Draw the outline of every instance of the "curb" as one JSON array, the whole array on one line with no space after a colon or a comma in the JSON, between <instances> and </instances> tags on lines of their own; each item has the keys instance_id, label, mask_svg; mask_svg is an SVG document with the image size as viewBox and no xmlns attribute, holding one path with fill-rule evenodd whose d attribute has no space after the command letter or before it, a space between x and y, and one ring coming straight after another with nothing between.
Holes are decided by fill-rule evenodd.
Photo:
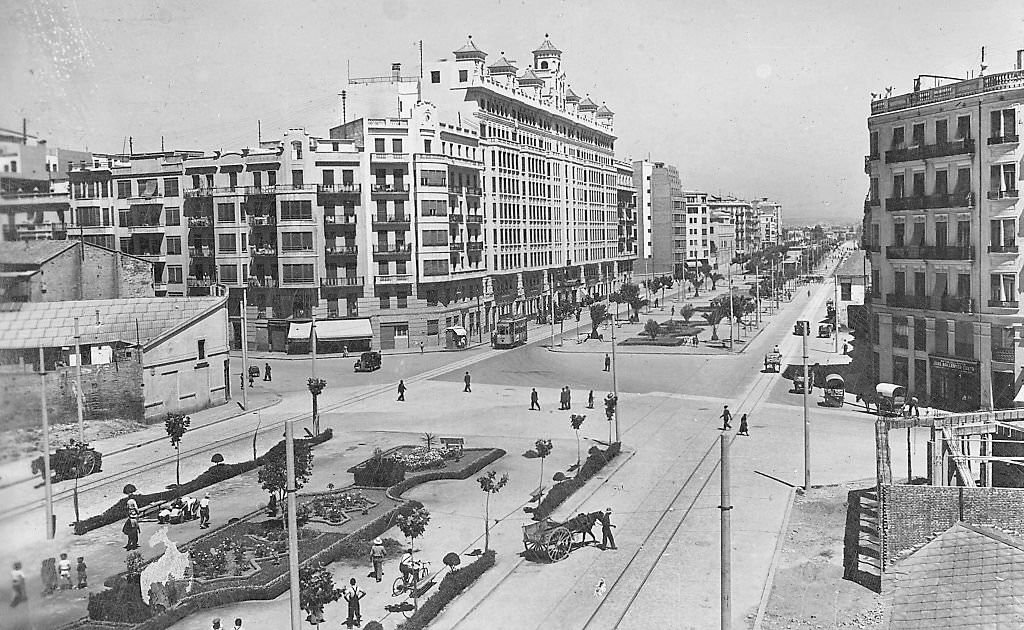
<instances>
[{"instance_id":1,"label":"curb","mask_svg":"<svg viewBox=\"0 0 1024 630\"><path fill-rule=\"evenodd\" d=\"M796 492L796 488L790 490L788 503L781 527L779 533L769 570L763 589L757 612L753 626L753 630L761 630L761 628L773 585L774 577L780 559L782 548L789 525L795 500Z\"/></svg>"}]
</instances>

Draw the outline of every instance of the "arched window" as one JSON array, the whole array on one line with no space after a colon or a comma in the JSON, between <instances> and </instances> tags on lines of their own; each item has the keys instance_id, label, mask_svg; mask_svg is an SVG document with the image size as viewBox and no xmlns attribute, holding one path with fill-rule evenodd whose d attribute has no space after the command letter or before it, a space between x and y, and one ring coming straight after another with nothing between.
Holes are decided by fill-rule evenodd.
<instances>
[{"instance_id":1,"label":"arched window","mask_svg":"<svg viewBox=\"0 0 1024 630\"><path fill-rule=\"evenodd\" d=\"M540 64L540 68L545 70L548 69L548 62L546 61L542 61Z\"/></svg>"}]
</instances>

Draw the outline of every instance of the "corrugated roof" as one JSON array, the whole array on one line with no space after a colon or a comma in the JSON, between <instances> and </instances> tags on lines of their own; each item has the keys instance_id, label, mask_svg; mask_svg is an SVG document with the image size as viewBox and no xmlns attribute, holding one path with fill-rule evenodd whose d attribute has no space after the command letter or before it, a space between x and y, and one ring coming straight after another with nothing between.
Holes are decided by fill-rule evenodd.
<instances>
[{"instance_id":1,"label":"corrugated roof","mask_svg":"<svg viewBox=\"0 0 1024 630\"><path fill-rule=\"evenodd\" d=\"M944 629L1020 628L1024 619L1024 540L990 528L957 523L894 567L895 577L890 626L891 630Z\"/></svg>"},{"instance_id":2,"label":"corrugated roof","mask_svg":"<svg viewBox=\"0 0 1024 630\"><path fill-rule=\"evenodd\" d=\"M76 246L79 241L69 240L37 240L11 243L6 243L0 250L0 264L19 265L40 265L63 252Z\"/></svg>"},{"instance_id":3,"label":"corrugated roof","mask_svg":"<svg viewBox=\"0 0 1024 630\"><path fill-rule=\"evenodd\" d=\"M87 344L122 342L145 345L162 334L188 322L225 302L227 297L205 297L159 297L9 304L0 312L0 349L23 349L60 347L74 345L74 319L78 317L81 342Z\"/></svg>"}]
</instances>

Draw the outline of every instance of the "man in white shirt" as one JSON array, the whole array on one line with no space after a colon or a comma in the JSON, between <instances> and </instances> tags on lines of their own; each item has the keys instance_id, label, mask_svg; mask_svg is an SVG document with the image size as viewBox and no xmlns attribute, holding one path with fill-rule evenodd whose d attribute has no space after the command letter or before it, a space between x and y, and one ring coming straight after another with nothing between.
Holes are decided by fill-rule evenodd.
<instances>
[{"instance_id":1,"label":"man in white shirt","mask_svg":"<svg viewBox=\"0 0 1024 630\"><path fill-rule=\"evenodd\" d=\"M200 521L199 528L209 528L210 512L210 494L207 492L199 502Z\"/></svg>"}]
</instances>

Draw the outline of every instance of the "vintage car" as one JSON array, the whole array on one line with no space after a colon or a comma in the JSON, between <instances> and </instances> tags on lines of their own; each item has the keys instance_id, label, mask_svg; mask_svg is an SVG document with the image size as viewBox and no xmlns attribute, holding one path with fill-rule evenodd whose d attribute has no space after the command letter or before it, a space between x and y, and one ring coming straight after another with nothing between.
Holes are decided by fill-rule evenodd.
<instances>
[{"instance_id":1,"label":"vintage car","mask_svg":"<svg viewBox=\"0 0 1024 630\"><path fill-rule=\"evenodd\" d=\"M371 372L381 368L381 356L379 352L373 351L369 351L367 352L363 352L355 363L354 368L354 372Z\"/></svg>"}]
</instances>

